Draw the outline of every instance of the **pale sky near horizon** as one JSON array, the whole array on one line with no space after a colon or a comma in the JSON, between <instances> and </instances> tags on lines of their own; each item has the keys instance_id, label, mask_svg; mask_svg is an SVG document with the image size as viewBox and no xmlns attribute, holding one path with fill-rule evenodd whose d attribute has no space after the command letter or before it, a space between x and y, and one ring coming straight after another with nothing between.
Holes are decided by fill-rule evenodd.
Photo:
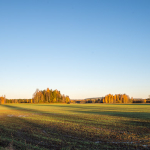
<instances>
[{"instance_id":1,"label":"pale sky near horizon","mask_svg":"<svg viewBox=\"0 0 150 150\"><path fill-rule=\"evenodd\" d=\"M131 97L138 98L147 98L150 93L150 0L62 0L0 0L0 86L0 95L6 95L6 98L31 98L36 89L43 90L47 88L59 90L62 94L69 95L71 99L79 99L91 97L100 97L110 93L113 94L123 94L125 93Z\"/></svg>"}]
</instances>

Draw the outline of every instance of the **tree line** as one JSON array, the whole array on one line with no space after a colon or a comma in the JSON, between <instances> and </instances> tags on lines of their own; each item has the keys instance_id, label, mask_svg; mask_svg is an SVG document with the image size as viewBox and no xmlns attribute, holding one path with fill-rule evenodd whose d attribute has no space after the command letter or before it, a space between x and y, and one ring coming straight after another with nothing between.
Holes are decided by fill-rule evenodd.
<instances>
[{"instance_id":1,"label":"tree line","mask_svg":"<svg viewBox=\"0 0 150 150\"><path fill-rule=\"evenodd\" d=\"M70 103L70 100L69 96L65 96L65 95L60 93L60 91L56 90L58 89L54 90L47 88L46 90L42 90L36 89L35 93L33 95L32 99L6 99L5 96L0 97L0 104L15 103Z\"/></svg>"},{"instance_id":2,"label":"tree line","mask_svg":"<svg viewBox=\"0 0 150 150\"><path fill-rule=\"evenodd\" d=\"M0 97L0 104L15 103L71 103L69 102L74 103L113 103L111 104L120 103L150 103L150 99L138 99L130 98L128 95L124 94L114 94L116 95L109 94L104 97L96 98L91 98L79 100L70 100L69 96L65 96L65 95L60 93L60 91L56 90L58 89L54 90L47 88L46 90L42 90L36 89L35 93L33 95L32 99L6 99L5 96Z\"/></svg>"},{"instance_id":3,"label":"tree line","mask_svg":"<svg viewBox=\"0 0 150 150\"><path fill-rule=\"evenodd\" d=\"M124 94L119 94L111 95L113 94L109 94L104 97L96 98L91 98L79 100L71 100L71 103L109 103L113 104L118 103L149 103L150 101L147 99L148 100L144 99L138 99L130 98L128 95Z\"/></svg>"}]
</instances>

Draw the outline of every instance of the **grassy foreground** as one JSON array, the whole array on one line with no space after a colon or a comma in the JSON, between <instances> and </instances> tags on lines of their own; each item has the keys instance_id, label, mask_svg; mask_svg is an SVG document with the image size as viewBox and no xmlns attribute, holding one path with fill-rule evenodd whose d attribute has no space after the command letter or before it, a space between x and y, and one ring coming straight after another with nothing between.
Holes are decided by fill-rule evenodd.
<instances>
[{"instance_id":1,"label":"grassy foreground","mask_svg":"<svg viewBox=\"0 0 150 150\"><path fill-rule=\"evenodd\" d=\"M138 105L140 104L11 104L7 105L0 105L0 150L12 150L16 149L20 150L37 150L60 149L64 150L93 149L93 150L98 149L150 149L150 105L146 104Z\"/></svg>"}]
</instances>

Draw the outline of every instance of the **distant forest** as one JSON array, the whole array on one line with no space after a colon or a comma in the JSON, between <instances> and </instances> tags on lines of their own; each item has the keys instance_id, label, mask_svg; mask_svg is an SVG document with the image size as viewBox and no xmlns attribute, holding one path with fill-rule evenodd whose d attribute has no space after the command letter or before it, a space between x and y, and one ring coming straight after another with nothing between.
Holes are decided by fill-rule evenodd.
<instances>
[{"instance_id":1,"label":"distant forest","mask_svg":"<svg viewBox=\"0 0 150 150\"><path fill-rule=\"evenodd\" d=\"M116 95L109 94L104 97L95 98L91 98L79 100L70 100L69 96L62 95L59 90L53 90L48 88L45 90L41 90L41 91L37 89L33 95L32 99L9 99L5 98L5 96L0 97L0 104L17 103L69 103L67 104L72 103L109 103L113 104L118 103L150 103L150 99L138 99L130 98L128 95L124 94L114 94Z\"/></svg>"},{"instance_id":2,"label":"distant forest","mask_svg":"<svg viewBox=\"0 0 150 150\"><path fill-rule=\"evenodd\" d=\"M70 103L70 99L69 96L65 96L63 93L63 95L59 92L61 91L55 90L49 90L49 88L46 89L48 90L41 90L41 91L37 89L33 95L32 99L6 99L5 96L0 97L0 104L15 103Z\"/></svg>"},{"instance_id":3,"label":"distant forest","mask_svg":"<svg viewBox=\"0 0 150 150\"><path fill-rule=\"evenodd\" d=\"M128 95L124 94L119 94L111 95L113 94L109 94L104 97L92 98L90 98L79 100L71 100L71 103L109 103L113 104L118 103L150 103L150 99L138 99L130 98Z\"/></svg>"}]
</instances>

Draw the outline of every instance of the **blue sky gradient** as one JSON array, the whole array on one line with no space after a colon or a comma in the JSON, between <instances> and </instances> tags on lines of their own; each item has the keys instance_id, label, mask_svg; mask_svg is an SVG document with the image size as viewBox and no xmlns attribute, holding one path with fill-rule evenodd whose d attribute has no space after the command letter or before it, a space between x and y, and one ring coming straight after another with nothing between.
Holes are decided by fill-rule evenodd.
<instances>
[{"instance_id":1,"label":"blue sky gradient","mask_svg":"<svg viewBox=\"0 0 150 150\"><path fill-rule=\"evenodd\" d=\"M113 94L126 93L131 97L140 98L147 98L150 93L150 0L105 0L31 0L1 0L0 3L0 64L0 95L6 95L6 98L31 98L36 88L42 90L47 88L60 90L62 94L69 95L71 99L77 99L91 97L97 97L104 96L109 93Z\"/></svg>"}]
</instances>

